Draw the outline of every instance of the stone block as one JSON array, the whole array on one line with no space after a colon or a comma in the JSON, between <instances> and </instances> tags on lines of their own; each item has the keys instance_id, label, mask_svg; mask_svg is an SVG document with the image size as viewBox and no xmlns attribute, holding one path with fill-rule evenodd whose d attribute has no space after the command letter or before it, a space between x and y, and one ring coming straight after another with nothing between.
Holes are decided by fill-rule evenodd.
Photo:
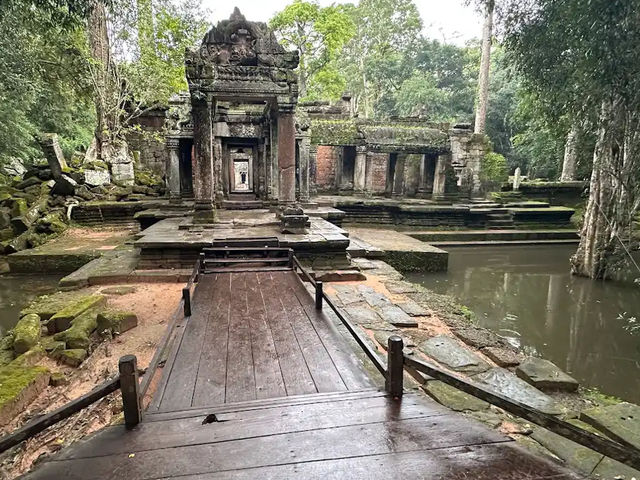
<instances>
[{"instance_id":1,"label":"stone block","mask_svg":"<svg viewBox=\"0 0 640 480\"><path fill-rule=\"evenodd\" d=\"M418 316L429 316L430 314L428 311L413 300L409 299L409 300L402 302L397 303L397 306L403 310L404 312L413 317Z\"/></svg>"},{"instance_id":2,"label":"stone block","mask_svg":"<svg viewBox=\"0 0 640 480\"><path fill-rule=\"evenodd\" d=\"M121 185L130 186L134 184L135 177L133 163L112 163L111 166L111 176L115 184Z\"/></svg>"},{"instance_id":3,"label":"stone block","mask_svg":"<svg viewBox=\"0 0 640 480\"><path fill-rule=\"evenodd\" d=\"M640 449L640 406L630 403L624 402L614 405L598 407L582 411L580 415L580 419L603 433L613 439L627 445Z\"/></svg>"},{"instance_id":4,"label":"stone block","mask_svg":"<svg viewBox=\"0 0 640 480\"><path fill-rule=\"evenodd\" d=\"M73 319L71 327L54 335L55 340L65 342L66 346L71 349L88 349L91 343L90 336L93 331L97 329L97 323L96 312L92 310L88 310Z\"/></svg>"},{"instance_id":5,"label":"stone block","mask_svg":"<svg viewBox=\"0 0 640 480\"><path fill-rule=\"evenodd\" d=\"M21 354L26 352L37 344L40 338L41 332L40 317L35 314L29 314L20 319L14 328L14 335L13 348L16 354Z\"/></svg>"},{"instance_id":6,"label":"stone block","mask_svg":"<svg viewBox=\"0 0 640 480\"><path fill-rule=\"evenodd\" d=\"M77 187L78 183L69 176L62 174L56 181L51 193L55 195L70 196L74 194Z\"/></svg>"},{"instance_id":7,"label":"stone block","mask_svg":"<svg viewBox=\"0 0 640 480\"><path fill-rule=\"evenodd\" d=\"M527 357L516 369L516 375L541 390L556 390L573 392L578 389L579 383L570 376L561 370L553 363L545 359L534 357Z\"/></svg>"},{"instance_id":8,"label":"stone block","mask_svg":"<svg viewBox=\"0 0 640 480\"><path fill-rule=\"evenodd\" d=\"M427 340L420 345L419 349L424 353L438 362L455 371L469 373L479 373L487 370L491 367L473 352L462 346L455 340L447 336L437 336Z\"/></svg>"},{"instance_id":9,"label":"stone block","mask_svg":"<svg viewBox=\"0 0 640 480\"><path fill-rule=\"evenodd\" d=\"M21 160L15 157L8 157L3 160L3 164L1 168L2 173L10 177L16 176L21 177L25 174L27 170Z\"/></svg>"},{"instance_id":10,"label":"stone block","mask_svg":"<svg viewBox=\"0 0 640 480\"><path fill-rule=\"evenodd\" d=\"M585 474L590 474L603 458L603 455L547 430L540 427L535 427L531 436L535 440L573 468Z\"/></svg>"},{"instance_id":11,"label":"stone block","mask_svg":"<svg viewBox=\"0 0 640 480\"><path fill-rule=\"evenodd\" d=\"M498 347L486 347L481 350L488 358L495 362L498 366L503 367L513 367L519 365L522 359L521 355L508 348Z\"/></svg>"},{"instance_id":12,"label":"stone block","mask_svg":"<svg viewBox=\"0 0 640 480\"><path fill-rule=\"evenodd\" d=\"M466 344L477 348L494 347L499 345L498 337L493 333L485 329L473 327L463 328L454 330L454 334Z\"/></svg>"},{"instance_id":13,"label":"stone block","mask_svg":"<svg viewBox=\"0 0 640 480\"><path fill-rule=\"evenodd\" d=\"M45 367L27 367L8 365L0 369L0 400L0 425L6 425L19 414L46 388L49 383L50 373Z\"/></svg>"},{"instance_id":14,"label":"stone block","mask_svg":"<svg viewBox=\"0 0 640 480\"><path fill-rule=\"evenodd\" d=\"M78 367L87 357L87 351L83 349L67 349L58 352L54 357L61 362L67 365L74 367Z\"/></svg>"},{"instance_id":15,"label":"stone block","mask_svg":"<svg viewBox=\"0 0 640 480\"><path fill-rule=\"evenodd\" d=\"M379 313L381 317L392 325L399 327L412 328L418 327L418 322L399 307L393 304L389 304L381 307L379 307Z\"/></svg>"},{"instance_id":16,"label":"stone block","mask_svg":"<svg viewBox=\"0 0 640 480\"><path fill-rule=\"evenodd\" d=\"M98 314L97 319L97 330L101 335L108 334L121 334L137 326L138 322L137 316L134 312L111 311L106 311Z\"/></svg>"},{"instance_id":17,"label":"stone block","mask_svg":"<svg viewBox=\"0 0 640 480\"><path fill-rule=\"evenodd\" d=\"M67 385L69 384L69 380L64 373L60 372L55 372L51 374L50 379L50 385L55 387Z\"/></svg>"},{"instance_id":18,"label":"stone block","mask_svg":"<svg viewBox=\"0 0 640 480\"><path fill-rule=\"evenodd\" d=\"M94 169L85 169L84 172L84 183L92 187L106 185L111 182L111 176L108 170Z\"/></svg>"},{"instance_id":19,"label":"stone block","mask_svg":"<svg viewBox=\"0 0 640 480\"><path fill-rule=\"evenodd\" d=\"M73 320L88 310L94 308L104 305L106 302L106 298L102 295L93 295L84 297L71 303L51 317L47 323L48 329L50 333L61 332L69 328Z\"/></svg>"},{"instance_id":20,"label":"stone block","mask_svg":"<svg viewBox=\"0 0 640 480\"><path fill-rule=\"evenodd\" d=\"M65 158L60 147L57 134L48 133L43 135L39 138L39 142L52 173L53 178L57 180L62 177L62 172L68 168Z\"/></svg>"},{"instance_id":21,"label":"stone block","mask_svg":"<svg viewBox=\"0 0 640 480\"><path fill-rule=\"evenodd\" d=\"M436 380L428 380L422 387L427 394L439 403L455 411L477 411L486 410L490 407L488 403L465 393L443 382Z\"/></svg>"},{"instance_id":22,"label":"stone block","mask_svg":"<svg viewBox=\"0 0 640 480\"><path fill-rule=\"evenodd\" d=\"M550 397L508 371L504 369L496 367L475 376L474 379L485 384L497 392L506 397L523 403L544 413L555 415L561 414L562 410L558 404Z\"/></svg>"}]
</instances>

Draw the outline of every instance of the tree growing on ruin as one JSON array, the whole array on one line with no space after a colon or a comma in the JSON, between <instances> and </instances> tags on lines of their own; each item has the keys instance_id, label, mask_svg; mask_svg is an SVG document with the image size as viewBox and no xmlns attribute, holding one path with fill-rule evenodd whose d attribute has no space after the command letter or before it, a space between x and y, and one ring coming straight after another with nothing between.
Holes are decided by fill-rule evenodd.
<instances>
[{"instance_id":1,"label":"tree growing on ruin","mask_svg":"<svg viewBox=\"0 0 640 480\"><path fill-rule=\"evenodd\" d=\"M637 46L640 40L640 2L636 0L568 0L560 2L552 0L509 1L505 19L506 42L515 63L526 81L526 86L547 104L559 116L569 114L584 125L586 130L597 132L588 200L581 232L581 241L577 252L572 259L572 269L575 274L596 278L615 277L626 260L632 236L633 220L640 205L640 64L637 57Z\"/></svg>"},{"instance_id":2,"label":"tree growing on ruin","mask_svg":"<svg viewBox=\"0 0 640 480\"><path fill-rule=\"evenodd\" d=\"M484 22L482 35L481 60L478 84L478 92L476 104L476 111L474 132L478 134L484 134L486 129L486 122L489 98L490 71L491 67L491 53L493 33L493 21L495 6L495 0L483 0L484 6Z\"/></svg>"},{"instance_id":3,"label":"tree growing on ruin","mask_svg":"<svg viewBox=\"0 0 640 480\"><path fill-rule=\"evenodd\" d=\"M345 6L337 5L322 7L315 1L296 0L270 19L269 25L276 33L285 48L298 50L300 57L298 72L299 95L302 99L308 96L337 98L344 90L345 80L336 69L336 60L344 45L355 34L355 26Z\"/></svg>"}]
</instances>

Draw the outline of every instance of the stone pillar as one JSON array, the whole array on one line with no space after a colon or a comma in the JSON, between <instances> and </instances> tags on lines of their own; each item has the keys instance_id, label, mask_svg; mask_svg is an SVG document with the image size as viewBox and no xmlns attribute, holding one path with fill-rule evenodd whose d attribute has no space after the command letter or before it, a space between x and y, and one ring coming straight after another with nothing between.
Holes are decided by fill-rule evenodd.
<instances>
[{"instance_id":1,"label":"stone pillar","mask_svg":"<svg viewBox=\"0 0 640 480\"><path fill-rule=\"evenodd\" d=\"M516 167L513 179L513 191L518 191L520 186L521 180L522 180L521 171L520 167Z\"/></svg>"},{"instance_id":2,"label":"stone pillar","mask_svg":"<svg viewBox=\"0 0 640 480\"><path fill-rule=\"evenodd\" d=\"M193 183L195 202L194 223L212 223L215 219L215 212L214 201L215 185L213 157L213 129L212 116L213 102L209 99L205 100L192 97L192 110L194 130L194 145L193 149L194 159Z\"/></svg>"},{"instance_id":3,"label":"stone pillar","mask_svg":"<svg viewBox=\"0 0 640 480\"><path fill-rule=\"evenodd\" d=\"M354 188L355 192L362 193L365 191L366 183L366 175L367 155L367 151L366 146L356 146L356 153L354 171Z\"/></svg>"},{"instance_id":4,"label":"stone pillar","mask_svg":"<svg viewBox=\"0 0 640 480\"><path fill-rule=\"evenodd\" d=\"M444 196L445 192L446 174L446 168L448 159L447 155L439 155L436 164L434 177L432 198L435 200L442 200Z\"/></svg>"},{"instance_id":5,"label":"stone pillar","mask_svg":"<svg viewBox=\"0 0 640 480\"><path fill-rule=\"evenodd\" d=\"M309 202L310 198L309 185L310 171L310 163L309 159L310 155L310 138L308 135L300 136L298 147L299 155L300 183L300 202Z\"/></svg>"},{"instance_id":6,"label":"stone pillar","mask_svg":"<svg viewBox=\"0 0 640 480\"><path fill-rule=\"evenodd\" d=\"M404 195L404 178L406 155L404 154L398 154L395 167L394 180L392 188L392 196L396 197Z\"/></svg>"},{"instance_id":7,"label":"stone pillar","mask_svg":"<svg viewBox=\"0 0 640 480\"><path fill-rule=\"evenodd\" d=\"M67 164L60 146L57 134L53 133L42 134L38 139L39 143L47 160L52 173L52 177L56 180L60 179L63 171L67 169Z\"/></svg>"},{"instance_id":8,"label":"stone pillar","mask_svg":"<svg viewBox=\"0 0 640 480\"><path fill-rule=\"evenodd\" d=\"M371 151L366 153L365 178L365 188L364 190L365 196L372 196L374 189L374 182L373 173L374 175L373 166L373 159Z\"/></svg>"},{"instance_id":9,"label":"stone pillar","mask_svg":"<svg viewBox=\"0 0 640 480\"><path fill-rule=\"evenodd\" d=\"M295 135L296 135L293 111L293 107L283 108L281 105L278 114L277 124L278 134L278 161L279 183L279 194L278 199L280 204L290 204L295 203L296 178L295 171Z\"/></svg>"},{"instance_id":10,"label":"stone pillar","mask_svg":"<svg viewBox=\"0 0 640 480\"><path fill-rule=\"evenodd\" d=\"M310 195L314 195L317 194L317 150L318 146L311 143L309 151L309 187Z\"/></svg>"},{"instance_id":11,"label":"stone pillar","mask_svg":"<svg viewBox=\"0 0 640 480\"><path fill-rule=\"evenodd\" d=\"M166 168L166 190L171 202L180 202L180 161L179 138L167 138L166 145L169 153Z\"/></svg>"}]
</instances>

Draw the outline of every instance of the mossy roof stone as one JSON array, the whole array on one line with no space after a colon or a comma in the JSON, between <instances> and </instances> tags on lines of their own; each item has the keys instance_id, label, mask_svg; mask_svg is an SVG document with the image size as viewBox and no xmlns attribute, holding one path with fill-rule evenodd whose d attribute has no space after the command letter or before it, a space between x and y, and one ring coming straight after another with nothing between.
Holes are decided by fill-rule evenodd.
<instances>
[{"instance_id":1,"label":"mossy roof stone","mask_svg":"<svg viewBox=\"0 0 640 480\"><path fill-rule=\"evenodd\" d=\"M14 337L13 346L14 350L18 355L26 352L37 344L40 338L41 330L40 317L36 314L28 314L20 319L14 328Z\"/></svg>"}]
</instances>

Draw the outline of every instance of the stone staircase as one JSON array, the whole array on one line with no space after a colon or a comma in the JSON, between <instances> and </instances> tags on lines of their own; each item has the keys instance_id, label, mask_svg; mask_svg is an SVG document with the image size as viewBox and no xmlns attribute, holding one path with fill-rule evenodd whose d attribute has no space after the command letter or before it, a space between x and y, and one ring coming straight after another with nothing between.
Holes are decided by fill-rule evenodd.
<instances>
[{"instance_id":1,"label":"stone staircase","mask_svg":"<svg viewBox=\"0 0 640 480\"><path fill-rule=\"evenodd\" d=\"M222 201L222 208L229 210L241 210L258 209L263 208L263 202L257 199L254 193L247 194L229 194L229 198Z\"/></svg>"},{"instance_id":2,"label":"stone staircase","mask_svg":"<svg viewBox=\"0 0 640 480\"><path fill-rule=\"evenodd\" d=\"M507 230L516 229L513 221L513 215L506 209L494 209L489 213L487 215L487 221L486 228L490 230Z\"/></svg>"}]
</instances>

